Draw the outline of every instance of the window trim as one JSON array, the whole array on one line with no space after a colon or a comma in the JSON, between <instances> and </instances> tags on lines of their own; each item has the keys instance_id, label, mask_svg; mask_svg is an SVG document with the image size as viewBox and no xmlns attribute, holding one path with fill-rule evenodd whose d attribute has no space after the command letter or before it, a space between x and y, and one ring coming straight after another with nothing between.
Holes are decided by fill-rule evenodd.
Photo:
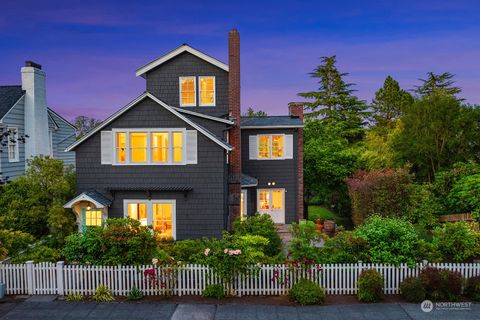
<instances>
[{"instance_id":1,"label":"window trim","mask_svg":"<svg viewBox=\"0 0 480 320\"><path fill-rule=\"evenodd\" d=\"M121 166L150 165L187 165L187 132L186 128L116 128L112 130L113 139L112 146L113 158L112 165ZM155 132L169 132L168 162L153 162L152 157L152 150L151 135ZM132 132L147 133L147 162L131 162L130 133ZM182 162L173 162L173 147L172 132L182 132ZM117 152L117 133L124 132L126 135L126 147L127 153L125 162L118 162Z\"/></svg>"},{"instance_id":2,"label":"window trim","mask_svg":"<svg viewBox=\"0 0 480 320\"><path fill-rule=\"evenodd\" d=\"M216 77L214 76L198 76L198 83L199 83L198 87L199 105L199 106L206 107L215 107L216 105ZM201 98L201 87L200 82L202 78L213 78L213 94L214 92L213 99L213 103L211 103L203 104Z\"/></svg>"},{"instance_id":3,"label":"window trim","mask_svg":"<svg viewBox=\"0 0 480 320\"><path fill-rule=\"evenodd\" d=\"M285 160L285 138L286 134L282 133L278 133L280 134L257 134L257 139L256 156L256 160ZM263 158L259 157L260 149L260 137L263 136L268 136L270 140L269 154L269 158ZM273 158L272 156L273 144L273 136L282 136L282 140L283 148L282 157L277 157Z\"/></svg>"},{"instance_id":4,"label":"window trim","mask_svg":"<svg viewBox=\"0 0 480 320\"><path fill-rule=\"evenodd\" d=\"M177 231L176 224L177 221L176 216L176 199L157 199L153 200L143 199L123 199L123 206L124 218L128 218L128 203L145 203L147 206L147 225L153 227L153 204L172 204L172 236L173 240L176 240L176 229Z\"/></svg>"},{"instance_id":5,"label":"window trim","mask_svg":"<svg viewBox=\"0 0 480 320\"><path fill-rule=\"evenodd\" d=\"M184 107L196 107L197 105L197 80L195 76L183 76L179 77L179 106ZM194 100L193 104L183 104L182 101L182 80L186 80L189 79L193 79L194 85Z\"/></svg>"},{"instance_id":6,"label":"window trim","mask_svg":"<svg viewBox=\"0 0 480 320\"><path fill-rule=\"evenodd\" d=\"M19 128L15 126L8 126L7 129L8 131L12 130L15 132L14 135L15 143L10 142L10 136L8 137L7 150L8 155L7 155L9 163L19 162L19 140L18 142L19 134ZM12 158L10 156L10 146L14 145L15 156L16 157Z\"/></svg>"}]
</instances>

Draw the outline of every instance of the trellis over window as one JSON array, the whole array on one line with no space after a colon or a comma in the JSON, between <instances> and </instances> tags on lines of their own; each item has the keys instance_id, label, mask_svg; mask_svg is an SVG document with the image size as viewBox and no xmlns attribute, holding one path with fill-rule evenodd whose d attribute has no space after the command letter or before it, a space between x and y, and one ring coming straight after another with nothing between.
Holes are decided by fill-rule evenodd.
<instances>
[{"instance_id":1,"label":"trellis over window","mask_svg":"<svg viewBox=\"0 0 480 320\"><path fill-rule=\"evenodd\" d=\"M249 135L249 160L274 160L293 159L293 135L289 134L260 134L256 135Z\"/></svg>"},{"instance_id":2,"label":"trellis over window","mask_svg":"<svg viewBox=\"0 0 480 320\"><path fill-rule=\"evenodd\" d=\"M128 129L114 129L111 131L101 131L101 164L126 165L176 165L197 164L197 131L183 128L160 128L146 129L142 128L134 129L132 128Z\"/></svg>"}]
</instances>

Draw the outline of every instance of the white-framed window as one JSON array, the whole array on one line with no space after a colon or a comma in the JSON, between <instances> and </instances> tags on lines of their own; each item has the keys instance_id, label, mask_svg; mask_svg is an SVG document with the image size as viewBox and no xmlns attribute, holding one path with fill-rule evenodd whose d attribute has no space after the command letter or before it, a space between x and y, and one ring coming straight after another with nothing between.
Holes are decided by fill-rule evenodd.
<instances>
[{"instance_id":1,"label":"white-framed window","mask_svg":"<svg viewBox=\"0 0 480 320\"><path fill-rule=\"evenodd\" d=\"M187 76L189 77L180 77L179 80L179 93L180 105L181 107L196 106L196 77L192 76Z\"/></svg>"},{"instance_id":2,"label":"white-framed window","mask_svg":"<svg viewBox=\"0 0 480 320\"><path fill-rule=\"evenodd\" d=\"M129 199L124 201L124 216L140 221L142 225L151 226L154 231L156 236L163 239L176 239L176 200L155 200L133 199Z\"/></svg>"},{"instance_id":3,"label":"white-framed window","mask_svg":"<svg viewBox=\"0 0 480 320\"><path fill-rule=\"evenodd\" d=\"M19 155L18 128L14 127L8 127L8 134L9 132L8 139L8 158L9 162L18 162L19 160Z\"/></svg>"},{"instance_id":4,"label":"white-framed window","mask_svg":"<svg viewBox=\"0 0 480 320\"><path fill-rule=\"evenodd\" d=\"M285 159L284 146L284 134L274 134L272 135L258 135L258 146L257 159Z\"/></svg>"},{"instance_id":5,"label":"white-framed window","mask_svg":"<svg viewBox=\"0 0 480 320\"><path fill-rule=\"evenodd\" d=\"M163 129L116 129L112 130L115 141L113 141L115 165L182 165L186 164L186 138L187 132L185 128L171 128Z\"/></svg>"},{"instance_id":6,"label":"white-framed window","mask_svg":"<svg viewBox=\"0 0 480 320\"><path fill-rule=\"evenodd\" d=\"M216 93L215 76L200 76L198 77L199 81L199 105L202 106L215 106L216 102Z\"/></svg>"},{"instance_id":7,"label":"white-framed window","mask_svg":"<svg viewBox=\"0 0 480 320\"><path fill-rule=\"evenodd\" d=\"M103 222L103 213L102 209L93 209L87 210L89 209L82 209L84 210L83 215L83 223L84 227L98 226L102 226Z\"/></svg>"}]
</instances>

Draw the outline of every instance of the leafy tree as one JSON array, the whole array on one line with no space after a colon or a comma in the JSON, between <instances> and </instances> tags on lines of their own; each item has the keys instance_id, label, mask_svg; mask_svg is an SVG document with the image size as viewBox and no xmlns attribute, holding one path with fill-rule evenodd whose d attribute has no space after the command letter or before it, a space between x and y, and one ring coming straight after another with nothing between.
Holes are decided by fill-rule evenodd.
<instances>
[{"instance_id":1,"label":"leafy tree","mask_svg":"<svg viewBox=\"0 0 480 320\"><path fill-rule=\"evenodd\" d=\"M454 97L440 92L436 92L431 95L424 96L408 107L402 120L404 127L402 132L395 141L394 146L398 153L399 160L412 163L415 171L419 177L432 181L435 173L442 169L448 168L458 161L479 160L479 140L480 109L465 107Z\"/></svg>"},{"instance_id":2,"label":"leafy tree","mask_svg":"<svg viewBox=\"0 0 480 320\"><path fill-rule=\"evenodd\" d=\"M395 126L396 120L402 116L407 105L411 104L413 101L413 97L407 92L401 89L398 82L389 75L385 80L383 87L378 90L375 94L375 100L374 98L371 105L373 120L375 125L390 128Z\"/></svg>"},{"instance_id":3,"label":"leafy tree","mask_svg":"<svg viewBox=\"0 0 480 320\"><path fill-rule=\"evenodd\" d=\"M77 129L77 139L81 138L83 136L88 132L100 124L103 121L93 118L92 118L85 116L77 116L74 120L74 125Z\"/></svg>"},{"instance_id":4,"label":"leafy tree","mask_svg":"<svg viewBox=\"0 0 480 320\"><path fill-rule=\"evenodd\" d=\"M267 113L261 110L257 111L256 111L251 107L250 106L245 114L244 112L244 116L251 117L263 117L267 116Z\"/></svg>"},{"instance_id":5,"label":"leafy tree","mask_svg":"<svg viewBox=\"0 0 480 320\"><path fill-rule=\"evenodd\" d=\"M73 230L75 225L75 220L71 212L59 209L59 207L73 197L75 190L74 174L72 168L65 168L62 161L44 157L36 157L28 161L28 168L25 176L21 176L15 179L10 183L2 187L0 194L0 224L4 228L12 229L30 233L38 238L50 234L57 240L61 240L62 235Z\"/></svg>"},{"instance_id":6,"label":"leafy tree","mask_svg":"<svg viewBox=\"0 0 480 320\"><path fill-rule=\"evenodd\" d=\"M441 74L436 74L432 72L427 72L427 79L418 79L423 83L419 86L416 86L415 92L421 96L430 95L441 92L445 94L454 96L461 92L461 88L453 86L455 82L453 79L454 75L448 72L445 72Z\"/></svg>"},{"instance_id":7,"label":"leafy tree","mask_svg":"<svg viewBox=\"0 0 480 320\"><path fill-rule=\"evenodd\" d=\"M433 232L432 244L439 250L443 257L443 261L450 262L464 262L475 257L478 253L477 249L478 247L478 237L474 231L464 222L458 222L454 223L445 223L444 225L436 227Z\"/></svg>"},{"instance_id":8,"label":"leafy tree","mask_svg":"<svg viewBox=\"0 0 480 320\"><path fill-rule=\"evenodd\" d=\"M322 123L335 126L338 134L352 142L360 140L363 134L363 127L367 113L365 103L353 95L352 83L346 83L344 79L349 73L341 73L336 66L336 55L329 57L321 57L322 64L310 73L311 77L318 79L319 87L318 91L312 91L300 93L297 95L314 101L305 103L305 106L312 111L305 116L320 119Z\"/></svg>"}]
</instances>

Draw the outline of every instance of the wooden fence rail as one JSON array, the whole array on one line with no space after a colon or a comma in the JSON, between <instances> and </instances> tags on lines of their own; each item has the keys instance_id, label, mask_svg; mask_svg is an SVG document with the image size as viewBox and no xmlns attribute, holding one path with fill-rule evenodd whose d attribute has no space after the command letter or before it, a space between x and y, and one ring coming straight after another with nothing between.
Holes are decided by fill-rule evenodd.
<instances>
[{"instance_id":1,"label":"wooden fence rail","mask_svg":"<svg viewBox=\"0 0 480 320\"><path fill-rule=\"evenodd\" d=\"M167 293L175 295L200 295L207 285L220 282L210 269L203 265L186 265L176 269L169 282L161 286L152 284L144 274L145 270L149 270L153 266L100 266L66 265L62 262L52 263L37 263L28 262L24 264L0 264L0 281L6 284L7 294L55 294L64 295L74 293L86 295L92 295L100 284L104 284L115 295L126 296L132 287L137 287L146 295L162 295ZM464 278L468 278L480 275L480 263L420 263L411 268L403 264L398 266L379 264L368 264L360 262L349 264L331 264L311 266L308 270L295 270L285 265L263 265L255 269L251 275L239 275L234 280L232 289L237 296L252 295L282 295L287 294L292 285L302 278L308 278L325 288L327 295L357 294L357 281L361 272L366 269L376 269L384 276L384 293L389 294L398 294L400 283L407 277L417 276L426 265L438 268L460 272Z\"/></svg>"}]
</instances>

